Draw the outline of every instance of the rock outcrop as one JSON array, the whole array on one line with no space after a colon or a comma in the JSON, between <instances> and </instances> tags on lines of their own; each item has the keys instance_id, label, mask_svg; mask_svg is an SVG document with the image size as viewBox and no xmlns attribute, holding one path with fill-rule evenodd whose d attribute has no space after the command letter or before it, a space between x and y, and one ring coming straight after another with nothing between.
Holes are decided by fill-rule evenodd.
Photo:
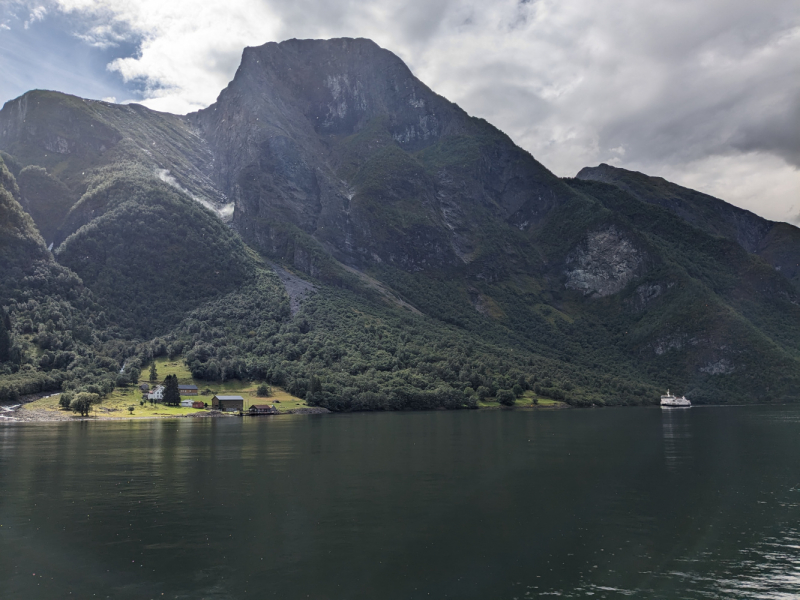
<instances>
[{"instance_id":1,"label":"rock outcrop","mask_svg":"<svg viewBox=\"0 0 800 600\"><path fill-rule=\"evenodd\" d=\"M567 268L566 272L567 280L565 287L580 291L586 296L603 297L617 293L642 272L645 260L644 253L636 248L632 241L613 225L605 229L589 233L584 243L575 249L566 259Z\"/></svg>"}]
</instances>

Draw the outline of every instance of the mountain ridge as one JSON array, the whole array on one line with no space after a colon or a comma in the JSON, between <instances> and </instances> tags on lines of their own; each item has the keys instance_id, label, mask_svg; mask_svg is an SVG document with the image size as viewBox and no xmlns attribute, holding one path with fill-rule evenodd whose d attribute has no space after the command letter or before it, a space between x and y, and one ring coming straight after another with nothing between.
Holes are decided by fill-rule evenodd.
<instances>
[{"instance_id":1,"label":"mountain ridge","mask_svg":"<svg viewBox=\"0 0 800 600\"><path fill-rule=\"evenodd\" d=\"M788 279L800 287L800 229L790 224L768 220L748 210L737 207L717 198L670 182L660 177L653 177L637 172L602 164L597 167L585 167L576 175L577 179L600 181L613 184L630 193L640 200L667 208L691 224L707 232L733 239L749 252L757 254L785 274ZM794 247L794 252L785 253L780 246L788 244Z\"/></svg>"},{"instance_id":2,"label":"mountain ridge","mask_svg":"<svg viewBox=\"0 0 800 600\"><path fill-rule=\"evenodd\" d=\"M511 387L579 406L654 402L661 387L679 388L697 403L800 400L800 312L796 274L790 264L800 250L797 231L740 212L722 201L647 176L602 166L582 170L575 179L559 179L500 131L431 91L394 54L365 39L291 40L245 49L237 74L211 107L183 116L86 100L53 92L30 92L0 109L0 148L21 179L3 168L5 193L17 195L52 244L59 267L82 284L102 321L86 348L135 370L162 353L183 357L195 377L212 381L231 377L265 380L333 410L472 407ZM0 380L17 377L42 352L18 303L7 304L12 342L22 349L18 362L3 362ZM58 369L60 386L86 387L86 378L69 365Z\"/></svg>"}]
</instances>

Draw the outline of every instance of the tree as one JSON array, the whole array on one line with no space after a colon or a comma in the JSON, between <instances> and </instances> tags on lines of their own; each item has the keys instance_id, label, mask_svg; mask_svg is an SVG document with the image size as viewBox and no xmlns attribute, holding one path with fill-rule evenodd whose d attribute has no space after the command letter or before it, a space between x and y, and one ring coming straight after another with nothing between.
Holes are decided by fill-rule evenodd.
<instances>
[{"instance_id":1,"label":"tree","mask_svg":"<svg viewBox=\"0 0 800 600\"><path fill-rule=\"evenodd\" d=\"M135 407L133 406L129 406L128 408L129 414L133 415Z\"/></svg>"},{"instance_id":2,"label":"tree","mask_svg":"<svg viewBox=\"0 0 800 600\"><path fill-rule=\"evenodd\" d=\"M70 405L71 409L75 412L80 413L81 416L88 416L91 406L95 403L99 401L99 395L94 393L84 392L80 392L75 396Z\"/></svg>"},{"instance_id":3,"label":"tree","mask_svg":"<svg viewBox=\"0 0 800 600\"><path fill-rule=\"evenodd\" d=\"M155 359L153 361L150 368L149 377L150 382L156 382L158 378L158 376Z\"/></svg>"},{"instance_id":4,"label":"tree","mask_svg":"<svg viewBox=\"0 0 800 600\"><path fill-rule=\"evenodd\" d=\"M499 390L496 395L496 398L499 403L505 406L514 406L516 399L514 393L510 390Z\"/></svg>"},{"instance_id":5,"label":"tree","mask_svg":"<svg viewBox=\"0 0 800 600\"><path fill-rule=\"evenodd\" d=\"M71 392L62 392L59 398L59 405L62 409L69 410L74 396Z\"/></svg>"},{"instance_id":6,"label":"tree","mask_svg":"<svg viewBox=\"0 0 800 600\"><path fill-rule=\"evenodd\" d=\"M260 384L257 389L257 397L270 397L272 394L271 387L266 384Z\"/></svg>"},{"instance_id":7,"label":"tree","mask_svg":"<svg viewBox=\"0 0 800 600\"><path fill-rule=\"evenodd\" d=\"M181 400L177 377L177 376L173 374L167 376L164 381L163 403L167 405L171 405L175 406L179 405Z\"/></svg>"},{"instance_id":8,"label":"tree","mask_svg":"<svg viewBox=\"0 0 800 600\"><path fill-rule=\"evenodd\" d=\"M11 357L11 351L12 343L10 335L11 325L9 317L3 309L0 313L0 362L8 361Z\"/></svg>"},{"instance_id":9,"label":"tree","mask_svg":"<svg viewBox=\"0 0 800 600\"><path fill-rule=\"evenodd\" d=\"M512 388L512 390L511 390L514 394L516 398L518 398L522 396L524 392L524 391L521 385L517 384L515 384Z\"/></svg>"}]
</instances>

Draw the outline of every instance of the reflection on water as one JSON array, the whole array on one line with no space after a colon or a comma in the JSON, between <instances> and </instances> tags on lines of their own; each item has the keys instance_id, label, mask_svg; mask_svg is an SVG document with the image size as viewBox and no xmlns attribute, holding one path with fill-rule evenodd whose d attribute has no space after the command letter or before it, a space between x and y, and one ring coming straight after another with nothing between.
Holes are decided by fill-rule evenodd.
<instances>
[{"instance_id":1,"label":"reflection on water","mask_svg":"<svg viewBox=\"0 0 800 600\"><path fill-rule=\"evenodd\" d=\"M800 593L800 478L795 457L800 454L800 407L739 408L672 411L640 409L521 412L449 412L343 415L315 417L112 423L12 424L0 426L0 598L33 600L66 597L156 598L256 598L364 599L592 597L601 598L796 598Z\"/></svg>"},{"instance_id":2,"label":"reflection on water","mask_svg":"<svg viewBox=\"0 0 800 600\"><path fill-rule=\"evenodd\" d=\"M671 470L675 470L692 459L691 440L691 409L672 408L674 409L661 409L662 432L664 444L664 455L667 468Z\"/></svg>"}]
</instances>

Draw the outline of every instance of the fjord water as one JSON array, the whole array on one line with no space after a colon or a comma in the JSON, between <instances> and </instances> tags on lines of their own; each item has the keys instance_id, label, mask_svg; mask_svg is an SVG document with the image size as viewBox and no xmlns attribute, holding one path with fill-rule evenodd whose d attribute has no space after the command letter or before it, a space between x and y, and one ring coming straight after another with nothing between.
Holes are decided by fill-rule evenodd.
<instances>
[{"instance_id":1,"label":"fjord water","mask_svg":"<svg viewBox=\"0 0 800 600\"><path fill-rule=\"evenodd\" d=\"M800 593L800 406L705 408L677 411L638 409L394 413L195 420L18 424L0 426L0 597L5 599L74 598L310 598L314 599L529 598L541 595L656 598L790 598Z\"/></svg>"}]
</instances>

